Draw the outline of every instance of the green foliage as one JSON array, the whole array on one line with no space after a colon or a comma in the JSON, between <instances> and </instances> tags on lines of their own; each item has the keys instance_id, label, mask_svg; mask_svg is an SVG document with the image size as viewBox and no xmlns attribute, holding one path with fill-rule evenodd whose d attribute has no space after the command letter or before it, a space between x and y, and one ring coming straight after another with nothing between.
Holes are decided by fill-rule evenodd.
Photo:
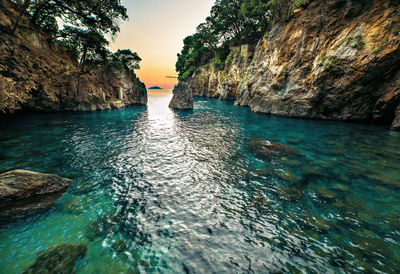
<instances>
[{"instance_id":1,"label":"green foliage","mask_svg":"<svg viewBox=\"0 0 400 274\"><path fill-rule=\"evenodd\" d=\"M365 46L365 42L363 40L362 42L363 36L361 34L359 36L358 34L355 38L356 42L351 46L354 48L356 48L360 50Z\"/></svg>"},{"instance_id":2,"label":"green foliage","mask_svg":"<svg viewBox=\"0 0 400 274\"><path fill-rule=\"evenodd\" d=\"M376 54L383 50L385 46L386 47L388 45L389 41L389 39L387 38L379 44L378 47L373 50L373 53Z\"/></svg>"},{"instance_id":3,"label":"green foliage","mask_svg":"<svg viewBox=\"0 0 400 274\"><path fill-rule=\"evenodd\" d=\"M212 63L212 67L213 65L214 69L219 70L223 70L224 68L224 64L219 57L215 57L214 59L213 57Z\"/></svg>"},{"instance_id":4,"label":"green foliage","mask_svg":"<svg viewBox=\"0 0 400 274\"><path fill-rule=\"evenodd\" d=\"M324 66L325 69L329 71L332 71L336 70L337 66L336 62L337 58L336 56L328 56L326 60L323 66Z\"/></svg>"},{"instance_id":5,"label":"green foliage","mask_svg":"<svg viewBox=\"0 0 400 274\"><path fill-rule=\"evenodd\" d=\"M319 66L323 66L325 70L332 71L336 70L337 66L336 61L337 61L337 57L335 56L326 56L326 52L324 50L321 54L321 61L319 62Z\"/></svg>"},{"instance_id":6,"label":"green foliage","mask_svg":"<svg viewBox=\"0 0 400 274\"><path fill-rule=\"evenodd\" d=\"M308 0L217 0L211 9L210 16L206 18L205 23L200 24L196 29L196 33L184 39L184 45L182 50L178 55L178 59L176 65L176 70L180 77L191 75L193 70L192 67L196 68L205 64L212 60L214 67L221 68L221 62L227 66L232 62L229 47L244 44L255 44L259 39L268 34L273 22L280 20L288 20L292 14L293 10L310 1Z\"/></svg>"},{"instance_id":7,"label":"green foliage","mask_svg":"<svg viewBox=\"0 0 400 274\"><path fill-rule=\"evenodd\" d=\"M84 29L68 26L66 26L61 32L61 36L64 37L61 41L72 52L80 52L80 63L82 72L87 72L96 66L102 64L107 63L107 59L110 53L106 47L109 43L104 37L101 33L96 30L92 29ZM87 63L90 63L91 68L85 71Z\"/></svg>"},{"instance_id":8,"label":"green foliage","mask_svg":"<svg viewBox=\"0 0 400 274\"><path fill-rule=\"evenodd\" d=\"M126 8L120 4L120 0L89 1L71 0L33 0L25 1L24 5L29 13L33 22L42 27L48 24L49 18L59 18L67 25L79 28L88 28L97 30L100 33L104 34L108 33L112 35L116 34L119 30L119 19L125 20L128 18Z\"/></svg>"},{"instance_id":9,"label":"green foliage","mask_svg":"<svg viewBox=\"0 0 400 274\"><path fill-rule=\"evenodd\" d=\"M346 45L350 45L351 43L351 47L355 48L359 50L363 49L365 45L365 42L363 40L363 36L360 34L354 37L350 37L346 39ZM351 42L355 41L354 42L354 43Z\"/></svg>"},{"instance_id":10,"label":"green foliage","mask_svg":"<svg viewBox=\"0 0 400 274\"><path fill-rule=\"evenodd\" d=\"M147 90L145 84L142 82L141 82L139 78L136 78L136 84L139 90L139 93L142 94L146 94Z\"/></svg>"},{"instance_id":11,"label":"green foliage","mask_svg":"<svg viewBox=\"0 0 400 274\"><path fill-rule=\"evenodd\" d=\"M188 79L188 78L192 76L195 70L195 67L192 66L181 75L178 77L180 81L184 81Z\"/></svg>"},{"instance_id":12,"label":"green foliage","mask_svg":"<svg viewBox=\"0 0 400 274\"><path fill-rule=\"evenodd\" d=\"M140 65L139 64L142 59L140 58L136 52L132 52L132 51L128 49L123 49L125 50L118 50L114 53L111 56L112 60L118 62L118 61L122 63L128 70L132 71L136 69L140 69Z\"/></svg>"},{"instance_id":13,"label":"green foliage","mask_svg":"<svg viewBox=\"0 0 400 274\"><path fill-rule=\"evenodd\" d=\"M79 61L82 73L88 72L93 68L108 64L115 69L119 69L122 71L132 71L139 68L139 63L141 60L137 54L127 50L119 50L112 54L106 47L110 44L105 37L110 36L112 37L120 30L119 25L120 21L128 19L126 8L122 5L120 0L104 0L100 1L94 0L85 1L75 0L14 0L16 4L20 5L21 11L20 17L27 12L32 22L48 33L53 39L64 47L70 53L71 57ZM13 32L17 28L20 18L15 20L15 26ZM62 22L61 27L58 22Z\"/></svg>"},{"instance_id":14,"label":"green foliage","mask_svg":"<svg viewBox=\"0 0 400 274\"><path fill-rule=\"evenodd\" d=\"M238 51L236 50L231 50L225 61L225 67L229 67L230 66L232 62L234 57L238 54Z\"/></svg>"},{"instance_id":15,"label":"green foliage","mask_svg":"<svg viewBox=\"0 0 400 274\"><path fill-rule=\"evenodd\" d=\"M400 23L395 24L391 21L389 21L383 26L388 30L390 30L392 34L397 35L399 35L400 33Z\"/></svg>"}]
</instances>

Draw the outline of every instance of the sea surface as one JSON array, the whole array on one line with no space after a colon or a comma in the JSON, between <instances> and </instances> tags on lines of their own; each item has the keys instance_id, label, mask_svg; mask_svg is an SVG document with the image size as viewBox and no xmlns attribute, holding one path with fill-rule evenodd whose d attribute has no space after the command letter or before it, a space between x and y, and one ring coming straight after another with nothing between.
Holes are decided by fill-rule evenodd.
<instances>
[{"instance_id":1,"label":"sea surface","mask_svg":"<svg viewBox=\"0 0 400 274\"><path fill-rule=\"evenodd\" d=\"M169 110L168 104L172 95L150 96L148 106L91 113L35 114L17 116L0 120L0 173L17 168L57 174L74 180L67 193L47 210L24 219L0 225L0 273L20 273L34 263L39 252L64 243L88 244L87 254L75 264L76 273L281 273L362 273L367 272L400 273L400 135L378 126L340 122L304 120L256 114L244 107L234 106L233 102L202 98L196 98L193 111L182 112ZM253 138L260 138L289 146L288 153L275 153L268 155L257 153Z\"/></svg>"}]
</instances>

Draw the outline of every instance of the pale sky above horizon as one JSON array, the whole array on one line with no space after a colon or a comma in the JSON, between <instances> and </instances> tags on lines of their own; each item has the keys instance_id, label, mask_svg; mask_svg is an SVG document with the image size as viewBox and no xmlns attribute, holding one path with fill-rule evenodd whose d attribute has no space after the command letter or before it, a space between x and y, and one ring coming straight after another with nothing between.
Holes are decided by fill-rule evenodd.
<instances>
[{"instance_id":1,"label":"pale sky above horizon","mask_svg":"<svg viewBox=\"0 0 400 274\"><path fill-rule=\"evenodd\" d=\"M163 87L167 84L168 88L173 86L176 81L175 79L168 79L164 76L176 76L175 65L177 59L177 55L181 50L183 46L183 39L187 36L193 34L200 23L205 21L215 0L122 0L122 4L128 9L129 20L121 23L121 31L111 43L110 49L114 51L118 49L130 49L135 52L142 58L141 69L135 72L139 77L148 87L156 85Z\"/></svg>"}]
</instances>

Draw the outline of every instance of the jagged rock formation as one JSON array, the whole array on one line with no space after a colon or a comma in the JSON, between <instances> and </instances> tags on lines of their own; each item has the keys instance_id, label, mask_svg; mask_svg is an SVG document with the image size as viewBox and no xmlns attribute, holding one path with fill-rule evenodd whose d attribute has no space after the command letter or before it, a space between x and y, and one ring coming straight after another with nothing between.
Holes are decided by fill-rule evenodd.
<instances>
[{"instance_id":1,"label":"jagged rock formation","mask_svg":"<svg viewBox=\"0 0 400 274\"><path fill-rule=\"evenodd\" d=\"M82 74L76 61L71 58L61 45L50 40L48 35L40 30L30 22L29 17L23 17L17 30L13 35L9 31L14 26L14 22L19 13L16 6L8 1L3 1L0 10L0 112L11 112L19 108L29 111L90 111L124 107L130 105L143 105L147 103L147 93L144 84L140 82L136 76L128 72L116 71L107 67L98 69Z\"/></svg>"},{"instance_id":2,"label":"jagged rock formation","mask_svg":"<svg viewBox=\"0 0 400 274\"><path fill-rule=\"evenodd\" d=\"M52 174L46 174L25 170L14 170L0 174L0 219L7 219L11 217L16 217L16 215L46 208L52 204L66 192L72 181Z\"/></svg>"},{"instance_id":3,"label":"jagged rock formation","mask_svg":"<svg viewBox=\"0 0 400 274\"><path fill-rule=\"evenodd\" d=\"M169 104L169 108L172 108L180 110L188 110L193 109L193 98L192 91L189 87L187 83L181 82L180 82L174 87L173 94L174 94Z\"/></svg>"},{"instance_id":4,"label":"jagged rock formation","mask_svg":"<svg viewBox=\"0 0 400 274\"><path fill-rule=\"evenodd\" d=\"M244 46L234 48L231 63L222 71L215 70L211 64L203 67L188 80L195 96L205 96L223 99L233 99L237 105L248 106L256 112L297 117L363 121L392 125L392 129L400 130L400 2L391 0L365 0L361 1L341 0L313 0L304 11L296 13L290 21L276 24L254 48Z\"/></svg>"}]
</instances>

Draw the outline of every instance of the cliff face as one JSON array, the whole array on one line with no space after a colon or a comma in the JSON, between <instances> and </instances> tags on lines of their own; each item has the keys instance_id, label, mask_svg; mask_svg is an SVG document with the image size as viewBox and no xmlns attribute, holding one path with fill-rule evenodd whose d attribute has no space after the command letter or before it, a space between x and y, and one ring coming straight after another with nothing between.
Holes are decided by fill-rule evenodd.
<instances>
[{"instance_id":1,"label":"cliff face","mask_svg":"<svg viewBox=\"0 0 400 274\"><path fill-rule=\"evenodd\" d=\"M217 71L210 65L202 67L188 82L196 96L217 97L221 99L234 99L236 104L250 107L252 111L271 114L299 117L361 121L368 121L390 125L400 131L400 1L394 0L328 0L313 0L306 9L295 14L289 22L276 24L268 34L252 50L245 46L233 48L234 55L230 64L222 71Z\"/></svg>"},{"instance_id":2,"label":"cliff face","mask_svg":"<svg viewBox=\"0 0 400 274\"><path fill-rule=\"evenodd\" d=\"M143 105L147 103L147 93L144 86L135 75L127 72L116 71L106 68L97 69L85 74L81 74L76 61L71 58L61 45L51 41L47 34L32 25L27 17L22 18L20 26L14 34L10 34L9 30L11 29L19 12L7 1L2 1L3 5L0 9L0 112L10 112L16 109L31 111L60 111L64 110L79 111L90 111L124 107L130 105Z\"/></svg>"}]
</instances>

